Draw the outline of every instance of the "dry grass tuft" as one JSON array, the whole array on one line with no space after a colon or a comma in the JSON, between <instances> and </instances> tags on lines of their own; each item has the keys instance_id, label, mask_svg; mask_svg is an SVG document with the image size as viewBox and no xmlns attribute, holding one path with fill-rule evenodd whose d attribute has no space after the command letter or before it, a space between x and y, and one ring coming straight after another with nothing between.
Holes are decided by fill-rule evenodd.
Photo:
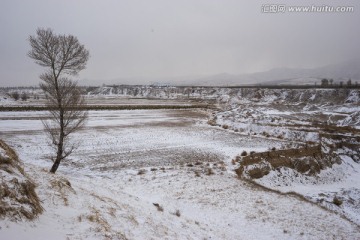
<instances>
[{"instance_id":1,"label":"dry grass tuft","mask_svg":"<svg viewBox=\"0 0 360 240\"><path fill-rule=\"evenodd\" d=\"M210 121L209 119L207 123L212 126L216 126L216 120L214 119L210 119Z\"/></svg>"},{"instance_id":2,"label":"dry grass tuft","mask_svg":"<svg viewBox=\"0 0 360 240\"><path fill-rule=\"evenodd\" d=\"M68 199L67 197L69 192L76 194L74 193L76 193L74 189L71 187L71 183L66 179L65 178L56 176L54 179L50 180L50 182L51 188L58 192L63 201L65 206L68 206L69 204Z\"/></svg>"},{"instance_id":3,"label":"dry grass tuft","mask_svg":"<svg viewBox=\"0 0 360 240\"><path fill-rule=\"evenodd\" d=\"M208 167L210 168L206 168L205 173L205 174L209 176L215 174L212 168Z\"/></svg>"},{"instance_id":4,"label":"dry grass tuft","mask_svg":"<svg viewBox=\"0 0 360 240\"><path fill-rule=\"evenodd\" d=\"M99 210L94 207L90 207L90 214L84 216L85 218L86 219L94 225L95 225L95 231L96 231L103 234L104 235L102 239L118 239L125 240L127 239L125 235L125 234L122 233L117 231L114 231L109 223ZM81 220L82 216L80 216ZM79 216L78 219L79 221Z\"/></svg>"},{"instance_id":5,"label":"dry grass tuft","mask_svg":"<svg viewBox=\"0 0 360 240\"><path fill-rule=\"evenodd\" d=\"M35 184L25 173L22 167L16 152L3 141L0 139L0 147L5 153L4 155L0 154L0 180L1 178L0 187L0 217L2 218L9 217L13 221L19 221L24 218L30 220L34 219L44 211L40 203L40 201L35 191Z\"/></svg>"}]
</instances>

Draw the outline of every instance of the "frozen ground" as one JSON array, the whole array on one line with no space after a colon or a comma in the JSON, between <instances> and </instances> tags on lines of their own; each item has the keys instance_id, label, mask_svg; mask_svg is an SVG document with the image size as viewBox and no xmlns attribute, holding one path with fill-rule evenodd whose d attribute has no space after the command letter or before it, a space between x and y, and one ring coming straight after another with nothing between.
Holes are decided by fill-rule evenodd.
<instances>
[{"instance_id":1,"label":"frozen ground","mask_svg":"<svg viewBox=\"0 0 360 240\"><path fill-rule=\"evenodd\" d=\"M205 113L186 110L136 110L134 111L105 111L91 112L87 128L75 135L73 140L81 143L78 151L62 164L55 175L49 174L51 149L43 132L40 118L45 114L37 112L18 112L14 113L0 112L0 126L1 138L14 148L24 162L25 169L38 185L37 191L46 211L36 221L13 223L3 219L0 223L0 239L178 239L360 239L359 226L330 211L296 197L276 193L258 188L235 177L231 160L242 151L263 151L271 147L279 148L288 142L280 139L271 139L244 135L204 124L207 120ZM67 185L65 179L70 180L71 186Z\"/></svg>"}]
</instances>

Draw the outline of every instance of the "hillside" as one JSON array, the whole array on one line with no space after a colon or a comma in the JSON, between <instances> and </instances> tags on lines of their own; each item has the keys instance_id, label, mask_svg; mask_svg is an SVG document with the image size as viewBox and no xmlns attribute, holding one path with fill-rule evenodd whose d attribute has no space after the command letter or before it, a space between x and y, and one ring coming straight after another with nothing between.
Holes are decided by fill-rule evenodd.
<instances>
[{"instance_id":1,"label":"hillside","mask_svg":"<svg viewBox=\"0 0 360 240\"><path fill-rule=\"evenodd\" d=\"M0 139L0 219L9 219L13 221L29 220L33 220L40 215L43 211L39 198L35 191L35 186L34 181L30 179L24 170L22 164L14 150L3 141Z\"/></svg>"}]
</instances>

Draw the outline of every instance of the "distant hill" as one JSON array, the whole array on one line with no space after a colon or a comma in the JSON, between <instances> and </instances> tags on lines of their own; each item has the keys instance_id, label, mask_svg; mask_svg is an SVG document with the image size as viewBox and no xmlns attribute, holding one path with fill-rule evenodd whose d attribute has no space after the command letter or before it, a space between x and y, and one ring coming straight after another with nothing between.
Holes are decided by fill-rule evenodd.
<instances>
[{"instance_id":1,"label":"distant hill","mask_svg":"<svg viewBox=\"0 0 360 240\"><path fill-rule=\"evenodd\" d=\"M339 63L317 68L308 69L294 68L277 68L267 71L248 74L234 74L222 73L210 76L187 76L173 77L151 78L142 77L124 78L119 78L106 80L96 79L83 79L85 80L80 82L84 85L95 85L99 86L103 84L109 85L113 84L117 85L126 84L137 84L148 85L152 84L159 85L180 85L186 86L190 85L201 86L230 86L241 85L272 84L279 85L283 84L300 85L314 85L315 83L320 84L322 78L326 78L333 79L335 84L341 81L346 82L350 77L354 82L357 81L360 83L360 59L359 59Z\"/></svg>"},{"instance_id":2,"label":"distant hill","mask_svg":"<svg viewBox=\"0 0 360 240\"><path fill-rule=\"evenodd\" d=\"M334 79L334 83L351 79L354 81L360 81L360 59L355 60L349 61L338 64L330 65L318 68L308 69L286 68L277 68L267 71L248 74L235 75L224 73L206 77L181 82L180 85L208 85L212 86L221 85L225 86L262 84L297 84L301 85L308 84L314 85L316 81L319 85L322 78L330 78Z\"/></svg>"}]
</instances>

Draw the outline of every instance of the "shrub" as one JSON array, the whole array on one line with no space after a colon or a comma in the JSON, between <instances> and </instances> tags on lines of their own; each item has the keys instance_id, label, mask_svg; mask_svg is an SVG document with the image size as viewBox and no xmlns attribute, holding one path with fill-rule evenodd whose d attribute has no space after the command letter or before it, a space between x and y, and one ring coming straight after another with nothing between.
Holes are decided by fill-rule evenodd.
<instances>
[{"instance_id":1,"label":"shrub","mask_svg":"<svg viewBox=\"0 0 360 240\"><path fill-rule=\"evenodd\" d=\"M176 210L175 215L178 217L182 216L181 215L180 210Z\"/></svg>"},{"instance_id":2,"label":"shrub","mask_svg":"<svg viewBox=\"0 0 360 240\"><path fill-rule=\"evenodd\" d=\"M343 201L336 196L333 198L333 203L338 206L342 205Z\"/></svg>"},{"instance_id":3,"label":"shrub","mask_svg":"<svg viewBox=\"0 0 360 240\"><path fill-rule=\"evenodd\" d=\"M207 168L205 174L209 176L209 175L213 175L214 173L212 169L213 168Z\"/></svg>"},{"instance_id":4,"label":"shrub","mask_svg":"<svg viewBox=\"0 0 360 240\"><path fill-rule=\"evenodd\" d=\"M16 91L14 93L13 91L10 95L16 102L18 100L20 96L18 92Z\"/></svg>"},{"instance_id":5,"label":"shrub","mask_svg":"<svg viewBox=\"0 0 360 240\"><path fill-rule=\"evenodd\" d=\"M244 150L241 154L241 156L247 156L247 152Z\"/></svg>"},{"instance_id":6,"label":"shrub","mask_svg":"<svg viewBox=\"0 0 360 240\"><path fill-rule=\"evenodd\" d=\"M223 125L222 126L223 129L228 129L229 127L229 126L225 124Z\"/></svg>"},{"instance_id":7,"label":"shrub","mask_svg":"<svg viewBox=\"0 0 360 240\"><path fill-rule=\"evenodd\" d=\"M24 101L25 101L29 98L26 92L23 92L21 95L21 100Z\"/></svg>"},{"instance_id":8,"label":"shrub","mask_svg":"<svg viewBox=\"0 0 360 240\"><path fill-rule=\"evenodd\" d=\"M209 119L207 123L212 126L216 126L216 120L212 119L210 121Z\"/></svg>"}]
</instances>

